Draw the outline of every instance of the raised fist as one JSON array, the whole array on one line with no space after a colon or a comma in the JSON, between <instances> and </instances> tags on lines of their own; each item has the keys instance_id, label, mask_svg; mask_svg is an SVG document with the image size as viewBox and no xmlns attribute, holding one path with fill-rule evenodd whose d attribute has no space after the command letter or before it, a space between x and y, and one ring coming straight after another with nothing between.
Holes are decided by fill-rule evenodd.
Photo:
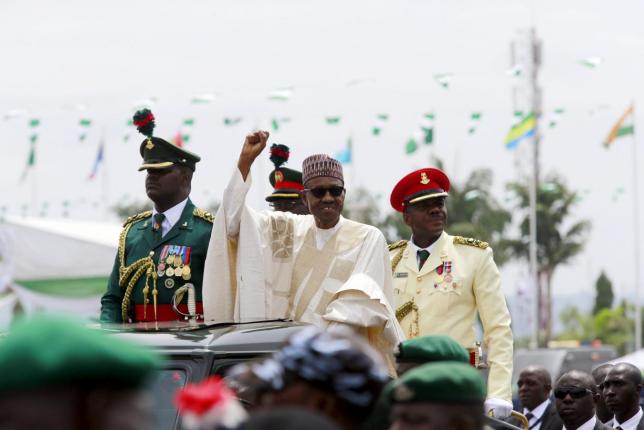
<instances>
[{"instance_id":1,"label":"raised fist","mask_svg":"<svg viewBox=\"0 0 644 430\"><path fill-rule=\"evenodd\" d=\"M247 135L243 144L241 153L239 159L238 166L242 175L245 180L252 164L257 156L261 153L266 146L269 135L268 131L261 130Z\"/></svg>"}]
</instances>

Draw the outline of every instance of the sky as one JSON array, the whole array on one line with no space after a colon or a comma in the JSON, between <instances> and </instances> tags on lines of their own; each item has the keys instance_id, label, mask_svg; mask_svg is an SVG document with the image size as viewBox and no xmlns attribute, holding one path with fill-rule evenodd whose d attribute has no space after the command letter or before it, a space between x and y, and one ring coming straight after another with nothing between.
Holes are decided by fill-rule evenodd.
<instances>
[{"instance_id":1,"label":"sky","mask_svg":"<svg viewBox=\"0 0 644 430\"><path fill-rule=\"evenodd\" d=\"M266 0L207 1L203 0L79 1L3 0L0 4L0 46L4 61L0 73L0 116L16 110L22 114L0 121L3 168L0 207L4 214L39 213L46 206L47 217L61 217L65 200L70 218L116 221L110 206L145 199L138 147L141 139L126 123L141 100L155 100L152 109L157 119L156 135L172 138L185 118L195 118L187 148L201 156L193 182L192 200L203 207L219 199L234 168L245 134L257 128L270 128L271 118L291 118L269 141L291 146L290 167L297 168L306 156L319 152L334 154L344 148L350 136L354 146L353 164L345 166L348 188L362 186L381 196L383 210L393 185L409 171L428 165L431 155L444 160L446 172L454 183L463 182L474 168L491 168L494 173L494 190L500 201L506 201L504 184L528 174L529 146L525 143L515 151L504 149L503 140L512 123L513 89L519 80L508 75L511 41L533 25L543 45L540 77L545 121L557 107L566 109L556 128L543 130L540 165L543 174L558 173L572 189L583 191L583 197L571 220L589 219L593 226L585 251L568 266L556 271L553 288L558 296L581 294L590 305L594 282L601 270L606 270L620 297L634 298L634 243L633 220L633 165L642 166L644 148L633 158L631 138L620 139L609 151L600 146L611 126L632 101L636 104L635 126L643 124L638 102L644 102L644 31L641 26L644 5L641 1L469 0L326 1ZM436 143L411 155L404 154L405 142L416 133L426 112L435 112ZM247 200L254 208L267 208L263 198L270 191L267 177L272 167L266 153L253 166L254 185ZM523 265L503 267L504 290L512 297L522 283ZM33 131L37 133L36 164L21 183ZM88 180L101 138L105 143L105 155L96 179ZM270 101L267 94L278 88L292 88L292 97L286 102ZM370 134L378 113L390 114L378 138ZM86 140L79 142L79 118L93 119ZM471 112L483 113L474 135L467 134ZM199 94L215 94L212 104L192 104L190 99ZM602 57L602 63L593 70L578 63L587 57ZM453 76L447 89L438 84L433 76L445 72ZM223 117L242 117L240 124L225 128ZM339 125L326 125L325 116L341 116ZM30 117L42 120L35 131L26 125Z\"/></svg>"}]
</instances>

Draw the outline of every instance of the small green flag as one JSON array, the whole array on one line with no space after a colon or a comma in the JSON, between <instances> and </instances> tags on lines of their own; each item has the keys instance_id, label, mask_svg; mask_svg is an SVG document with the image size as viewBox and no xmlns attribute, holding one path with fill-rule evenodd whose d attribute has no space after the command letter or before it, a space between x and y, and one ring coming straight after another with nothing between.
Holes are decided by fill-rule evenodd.
<instances>
[{"instance_id":1,"label":"small green flag","mask_svg":"<svg viewBox=\"0 0 644 430\"><path fill-rule=\"evenodd\" d=\"M35 133L30 136L30 141L32 144L36 142L38 138L38 134L35 134Z\"/></svg>"},{"instance_id":2,"label":"small green flag","mask_svg":"<svg viewBox=\"0 0 644 430\"><path fill-rule=\"evenodd\" d=\"M472 112L470 118L474 121L478 121L480 120L482 115L481 112Z\"/></svg>"},{"instance_id":3,"label":"small green flag","mask_svg":"<svg viewBox=\"0 0 644 430\"><path fill-rule=\"evenodd\" d=\"M40 124L40 120L38 119L30 119L28 124L30 128L38 127Z\"/></svg>"},{"instance_id":4,"label":"small green flag","mask_svg":"<svg viewBox=\"0 0 644 430\"><path fill-rule=\"evenodd\" d=\"M339 116L331 116L325 118L327 124L330 125L335 125L339 123L341 119L341 117Z\"/></svg>"},{"instance_id":5,"label":"small green flag","mask_svg":"<svg viewBox=\"0 0 644 430\"><path fill-rule=\"evenodd\" d=\"M377 136L379 136L381 132L381 128L376 126L375 125L372 129L372 135Z\"/></svg>"},{"instance_id":6,"label":"small green flag","mask_svg":"<svg viewBox=\"0 0 644 430\"><path fill-rule=\"evenodd\" d=\"M188 126L193 126L195 122L194 118L187 118L183 120L183 125Z\"/></svg>"},{"instance_id":7,"label":"small green flag","mask_svg":"<svg viewBox=\"0 0 644 430\"><path fill-rule=\"evenodd\" d=\"M432 128L422 127L422 129L424 133L424 143L428 145L429 145L433 143L433 126Z\"/></svg>"},{"instance_id":8,"label":"small green flag","mask_svg":"<svg viewBox=\"0 0 644 430\"><path fill-rule=\"evenodd\" d=\"M133 126L133 119L128 119L126 123L126 126L130 127Z\"/></svg>"},{"instance_id":9,"label":"small green flag","mask_svg":"<svg viewBox=\"0 0 644 430\"><path fill-rule=\"evenodd\" d=\"M232 126L237 124L241 122L242 118L240 117L225 117L224 120L224 125L227 126Z\"/></svg>"},{"instance_id":10,"label":"small green flag","mask_svg":"<svg viewBox=\"0 0 644 430\"><path fill-rule=\"evenodd\" d=\"M424 114L424 118L428 119L429 120L434 120L435 118L435 114L430 112L431 113L426 113Z\"/></svg>"},{"instance_id":11,"label":"small green flag","mask_svg":"<svg viewBox=\"0 0 644 430\"><path fill-rule=\"evenodd\" d=\"M82 127L87 127L91 126L92 122L92 120L87 118L81 118L79 121L79 125Z\"/></svg>"},{"instance_id":12,"label":"small green flag","mask_svg":"<svg viewBox=\"0 0 644 430\"><path fill-rule=\"evenodd\" d=\"M382 121L387 121L389 118L389 114L383 113L377 115L377 118Z\"/></svg>"},{"instance_id":13,"label":"small green flag","mask_svg":"<svg viewBox=\"0 0 644 430\"><path fill-rule=\"evenodd\" d=\"M405 146L405 153L409 155L414 153L418 149L418 145L415 139L414 138L410 138L407 142Z\"/></svg>"},{"instance_id":14,"label":"small green flag","mask_svg":"<svg viewBox=\"0 0 644 430\"><path fill-rule=\"evenodd\" d=\"M274 118L273 120L272 118L271 124L272 128L274 131L278 131L280 127L280 125L278 119Z\"/></svg>"}]
</instances>

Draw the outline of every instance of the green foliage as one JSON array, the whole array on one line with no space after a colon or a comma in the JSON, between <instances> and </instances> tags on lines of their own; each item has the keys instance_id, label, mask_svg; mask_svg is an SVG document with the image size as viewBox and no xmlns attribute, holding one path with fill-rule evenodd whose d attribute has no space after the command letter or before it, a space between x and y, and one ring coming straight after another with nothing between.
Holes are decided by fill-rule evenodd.
<instances>
[{"instance_id":1,"label":"green foliage","mask_svg":"<svg viewBox=\"0 0 644 430\"><path fill-rule=\"evenodd\" d=\"M488 242L494 251L495 262L500 266L509 260L511 254L504 237L506 230L510 224L512 217L510 212L502 206L492 195L493 173L488 169L479 169L472 172L463 185L452 184L448 198L446 199L448 215L448 230L450 234L476 238Z\"/></svg>"},{"instance_id":2,"label":"green foliage","mask_svg":"<svg viewBox=\"0 0 644 430\"><path fill-rule=\"evenodd\" d=\"M583 342L590 342L596 339L601 340L602 343L614 346L617 350L619 354L625 354L631 345L633 328L633 320L629 315L632 309L624 303L613 309L604 308L595 315L588 313L581 313L576 306L569 307L561 311L560 316L560 320L564 329L556 338L560 340L577 340Z\"/></svg>"},{"instance_id":3,"label":"green foliage","mask_svg":"<svg viewBox=\"0 0 644 430\"><path fill-rule=\"evenodd\" d=\"M608 309L612 308L614 297L612 286L612 283L605 273L606 272L602 271L596 282L595 287L596 293L595 302L593 310L593 314L596 315L603 309Z\"/></svg>"},{"instance_id":4,"label":"green foliage","mask_svg":"<svg viewBox=\"0 0 644 430\"><path fill-rule=\"evenodd\" d=\"M552 320L551 316L552 308L552 279L558 266L567 264L582 251L591 226L589 220L583 220L571 223L570 217L576 204L579 200L579 196L577 192L568 189L563 180L556 175L550 175L544 184L537 189L537 255L538 285L540 301L540 308L545 309L545 315L539 325L543 330L540 337L540 345L546 345L551 335ZM529 219L529 211L530 205L528 180L521 182L513 182L506 186L515 198L515 205L522 217L519 225L520 229L520 237L506 241L507 246L515 256L529 261L530 226ZM545 283L545 297L541 292Z\"/></svg>"}]
</instances>

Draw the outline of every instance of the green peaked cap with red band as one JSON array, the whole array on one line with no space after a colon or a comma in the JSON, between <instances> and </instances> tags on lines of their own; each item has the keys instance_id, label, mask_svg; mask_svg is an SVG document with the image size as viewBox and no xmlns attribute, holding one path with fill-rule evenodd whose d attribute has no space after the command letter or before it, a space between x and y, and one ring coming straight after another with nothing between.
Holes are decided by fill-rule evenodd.
<instances>
[{"instance_id":1,"label":"green peaked cap with red band","mask_svg":"<svg viewBox=\"0 0 644 430\"><path fill-rule=\"evenodd\" d=\"M138 131L147 138L140 144L140 153L143 158L143 164L139 167L138 171L149 169L163 169L175 165L185 165L194 171L196 163L201 160L198 155L177 146L161 138L153 136L153 131L155 127L155 118L152 112L148 109L143 109L136 112L133 117L133 124L136 126Z\"/></svg>"},{"instance_id":2,"label":"green peaked cap with red band","mask_svg":"<svg viewBox=\"0 0 644 430\"><path fill-rule=\"evenodd\" d=\"M276 168L269 174L269 182L274 189L273 193L266 197L266 201L271 202L278 200L288 200L299 199L302 191L304 188L302 180L302 172L281 166L287 162L290 155L290 151L288 146L279 144L272 144L270 151L270 159Z\"/></svg>"}]
</instances>

